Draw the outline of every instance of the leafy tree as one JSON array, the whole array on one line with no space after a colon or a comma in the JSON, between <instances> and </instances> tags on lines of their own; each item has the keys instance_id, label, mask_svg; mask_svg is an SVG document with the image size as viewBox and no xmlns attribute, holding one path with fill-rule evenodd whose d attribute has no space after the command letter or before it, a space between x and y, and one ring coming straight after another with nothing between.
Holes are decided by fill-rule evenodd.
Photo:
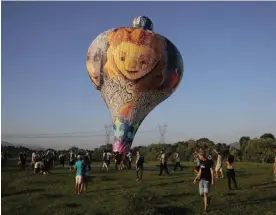
<instances>
[{"instance_id":1,"label":"leafy tree","mask_svg":"<svg viewBox=\"0 0 276 215\"><path fill-rule=\"evenodd\" d=\"M263 139L267 139L272 138L270 139L275 139L274 135L270 133L266 133L260 136L262 137L259 138Z\"/></svg>"}]
</instances>

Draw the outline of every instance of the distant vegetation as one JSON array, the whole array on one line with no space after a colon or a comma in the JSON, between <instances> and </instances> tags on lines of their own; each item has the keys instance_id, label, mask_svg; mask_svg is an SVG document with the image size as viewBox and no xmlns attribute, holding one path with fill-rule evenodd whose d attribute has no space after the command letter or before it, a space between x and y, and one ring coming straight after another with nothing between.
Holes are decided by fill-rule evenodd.
<instances>
[{"instance_id":1,"label":"distant vegetation","mask_svg":"<svg viewBox=\"0 0 276 215\"><path fill-rule=\"evenodd\" d=\"M238 143L228 145L224 143L216 143L206 138L201 138L197 140L180 141L176 143L172 144L152 144L148 146L141 146L133 147L132 149L133 155L137 149L144 154L146 161L151 161L156 160L156 156L161 149L164 149L168 154L172 154L173 152L177 152L180 154L181 160L186 161L192 161L193 159L192 153L196 150L203 149L209 154L215 155L213 149L221 152L222 156L226 156L229 152L234 155L236 161L255 162L261 162L268 163L273 162L276 152L276 140L272 133L266 133L259 137L261 138L256 138L252 139L246 136L241 137ZM112 150L112 144L107 144L109 145L104 145L91 151L93 160L101 160L103 150ZM23 150L31 152L32 150L27 148L21 147L17 147L10 145L4 148L8 148L8 157L13 157L18 155L20 151L24 151ZM67 154L70 150L77 151L84 151L76 147L73 147L65 151ZM2 141L2 148L4 147Z\"/></svg>"}]
</instances>

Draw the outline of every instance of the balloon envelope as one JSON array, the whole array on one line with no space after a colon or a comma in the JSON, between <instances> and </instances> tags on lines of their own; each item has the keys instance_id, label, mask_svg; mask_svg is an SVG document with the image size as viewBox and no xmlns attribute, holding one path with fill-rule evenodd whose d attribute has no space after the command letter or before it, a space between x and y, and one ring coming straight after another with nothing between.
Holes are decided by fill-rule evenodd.
<instances>
[{"instance_id":1,"label":"balloon envelope","mask_svg":"<svg viewBox=\"0 0 276 215\"><path fill-rule=\"evenodd\" d=\"M183 63L181 55L175 46L166 38L147 29L137 27L124 27L110 30L102 33L94 40L88 50L86 65L91 80L100 92L110 112L112 119L115 139L113 145L113 151L125 154L129 151L136 133L140 125L146 116L160 103L171 95L175 90L181 81L183 74Z\"/></svg>"}]
</instances>

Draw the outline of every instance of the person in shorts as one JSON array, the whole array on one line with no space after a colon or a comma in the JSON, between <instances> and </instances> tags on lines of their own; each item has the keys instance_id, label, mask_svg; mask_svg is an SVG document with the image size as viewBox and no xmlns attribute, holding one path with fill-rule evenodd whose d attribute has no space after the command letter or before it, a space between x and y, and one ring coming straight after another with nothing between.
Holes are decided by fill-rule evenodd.
<instances>
[{"instance_id":1,"label":"person in shorts","mask_svg":"<svg viewBox=\"0 0 276 215\"><path fill-rule=\"evenodd\" d=\"M76 180L75 191L77 194L81 194L82 193L84 184L83 185L84 173L84 164L82 160L80 155L77 156L77 161L74 166L74 168L76 171Z\"/></svg>"},{"instance_id":2,"label":"person in shorts","mask_svg":"<svg viewBox=\"0 0 276 215\"><path fill-rule=\"evenodd\" d=\"M200 163L200 167L199 172L195 179L194 178L194 183L195 185L197 181L199 178L199 193L202 197L203 195L204 203L204 212L207 212L207 208L209 205L211 200L210 191L210 184L214 184L214 173L211 161L207 159L205 154L203 152L199 154Z\"/></svg>"}]
</instances>

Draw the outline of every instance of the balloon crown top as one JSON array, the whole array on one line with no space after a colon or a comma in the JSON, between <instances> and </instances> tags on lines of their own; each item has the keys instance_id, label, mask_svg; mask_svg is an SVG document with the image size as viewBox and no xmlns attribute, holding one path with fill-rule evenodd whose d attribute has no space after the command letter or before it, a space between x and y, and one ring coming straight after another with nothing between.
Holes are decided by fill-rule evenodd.
<instances>
[{"instance_id":1,"label":"balloon crown top","mask_svg":"<svg viewBox=\"0 0 276 215\"><path fill-rule=\"evenodd\" d=\"M146 29L152 31L153 31L153 24L152 22L148 17L144 16L137 16L139 17L135 17L132 22L132 27L137 28L141 28Z\"/></svg>"}]
</instances>

